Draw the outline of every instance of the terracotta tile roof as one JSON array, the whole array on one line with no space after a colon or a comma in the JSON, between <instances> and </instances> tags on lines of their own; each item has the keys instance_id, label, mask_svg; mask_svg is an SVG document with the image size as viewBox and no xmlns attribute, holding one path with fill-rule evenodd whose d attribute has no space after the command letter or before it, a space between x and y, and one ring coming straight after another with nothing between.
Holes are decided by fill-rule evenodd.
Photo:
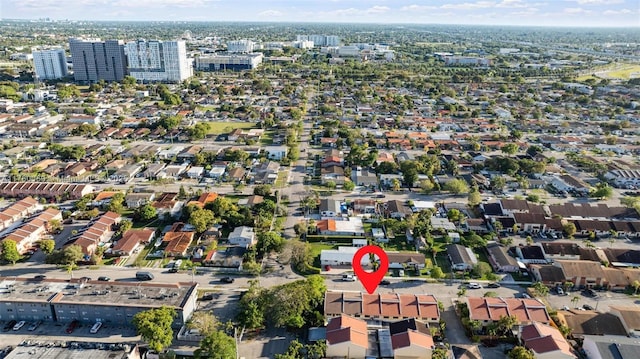
<instances>
[{"instance_id":1,"label":"terracotta tile roof","mask_svg":"<svg viewBox=\"0 0 640 359\"><path fill-rule=\"evenodd\" d=\"M135 247L139 243L144 241L148 241L153 236L154 232L153 230L145 228L146 229L132 229L127 231L120 240L117 241L116 245L113 246L113 251L117 251L121 252L130 253Z\"/></svg>"},{"instance_id":2,"label":"terracotta tile roof","mask_svg":"<svg viewBox=\"0 0 640 359\"><path fill-rule=\"evenodd\" d=\"M533 323L522 328L521 335L525 347L533 351L539 355L546 353L554 352L558 351L571 357L575 357L569 344L562 335L559 330L548 325L540 323Z\"/></svg>"},{"instance_id":3,"label":"terracotta tile roof","mask_svg":"<svg viewBox=\"0 0 640 359\"><path fill-rule=\"evenodd\" d=\"M169 232L164 235L163 242L168 242L164 252L175 254L177 253L184 254L192 242L194 238L195 232Z\"/></svg>"},{"instance_id":4,"label":"terracotta tile roof","mask_svg":"<svg viewBox=\"0 0 640 359\"><path fill-rule=\"evenodd\" d=\"M640 308L636 307L626 306L628 307L620 306L610 306L611 312L615 314L619 313L619 315L626 326L627 329L636 331L640 330Z\"/></svg>"},{"instance_id":5,"label":"terracotta tile roof","mask_svg":"<svg viewBox=\"0 0 640 359\"><path fill-rule=\"evenodd\" d=\"M471 320L490 321L498 321L500 317L510 315L515 316L520 323L525 323L535 321L546 323L550 323L550 318L547 312L544 304L535 299L500 298L468 297L468 303Z\"/></svg>"},{"instance_id":6,"label":"terracotta tile roof","mask_svg":"<svg viewBox=\"0 0 640 359\"><path fill-rule=\"evenodd\" d=\"M391 339L392 343L392 346L394 350L415 345L426 349L430 349L434 347L434 343L433 338L429 335L412 330L408 330L408 331L401 333L394 334Z\"/></svg>"},{"instance_id":7,"label":"terracotta tile roof","mask_svg":"<svg viewBox=\"0 0 640 359\"><path fill-rule=\"evenodd\" d=\"M389 293L379 294L370 294L347 292L342 293L338 292L325 292L325 315L332 316L346 314L358 317L359 316L375 318L381 317L398 318L414 318L431 320L435 321L439 320L440 316L436 298L432 295L420 294L422 295Z\"/></svg>"}]
</instances>

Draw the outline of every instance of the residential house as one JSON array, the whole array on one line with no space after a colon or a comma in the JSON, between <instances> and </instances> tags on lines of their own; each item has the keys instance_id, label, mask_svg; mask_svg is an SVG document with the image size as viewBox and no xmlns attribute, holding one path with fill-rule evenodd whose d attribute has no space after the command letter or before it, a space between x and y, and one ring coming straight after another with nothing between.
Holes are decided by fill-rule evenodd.
<instances>
[{"instance_id":1,"label":"residential house","mask_svg":"<svg viewBox=\"0 0 640 359\"><path fill-rule=\"evenodd\" d=\"M252 195L245 198L242 198L238 200L238 204L239 206L243 206L252 207L256 205L264 202L264 197L259 195Z\"/></svg>"},{"instance_id":2,"label":"residential house","mask_svg":"<svg viewBox=\"0 0 640 359\"><path fill-rule=\"evenodd\" d=\"M384 293L368 294L360 292L336 292L329 291L325 292L324 309L325 317L330 318L343 315L349 315L358 318L383 321L396 321L400 319L414 318L436 324L440 319L440 311L438 307L438 302L434 296L425 294L391 293Z\"/></svg>"},{"instance_id":3,"label":"residential house","mask_svg":"<svg viewBox=\"0 0 640 359\"><path fill-rule=\"evenodd\" d=\"M113 246L110 250L110 253L117 256L130 256L142 245L150 243L154 239L155 233L154 229L145 228L141 229L131 229L124 233L124 234Z\"/></svg>"},{"instance_id":4,"label":"residential house","mask_svg":"<svg viewBox=\"0 0 640 359\"><path fill-rule=\"evenodd\" d=\"M519 331L519 338L524 347L532 351L536 359L576 359L577 357L572 348L560 331L556 328L546 324L536 322L523 326Z\"/></svg>"},{"instance_id":5,"label":"residential house","mask_svg":"<svg viewBox=\"0 0 640 359\"><path fill-rule=\"evenodd\" d=\"M12 198L18 197L35 196L50 198L59 197L71 199L78 199L85 195L93 192L95 188L91 185L50 182L5 182L0 184L0 196Z\"/></svg>"},{"instance_id":6,"label":"residential house","mask_svg":"<svg viewBox=\"0 0 640 359\"><path fill-rule=\"evenodd\" d=\"M507 252L506 248L494 242L487 245L486 248L488 254L488 258L492 266L496 271L500 273L505 272L516 272L520 270L520 268L515 258L511 257Z\"/></svg>"},{"instance_id":7,"label":"residential house","mask_svg":"<svg viewBox=\"0 0 640 359\"><path fill-rule=\"evenodd\" d=\"M590 288L594 286L601 286L605 285L605 275L600 262L596 262L583 260L556 260L554 264L561 267L565 276L565 281L571 281L577 287L584 286Z\"/></svg>"},{"instance_id":8,"label":"residential house","mask_svg":"<svg viewBox=\"0 0 640 359\"><path fill-rule=\"evenodd\" d=\"M126 183L133 179L136 175L142 171L143 167L139 164L129 164L131 165L126 165L119 169L113 174L110 177L111 180L118 181L121 183Z\"/></svg>"},{"instance_id":9,"label":"residential house","mask_svg":"<svg viewBox=\"0 0 640 359\"><path fill-rule=\"evenodd\" d=\"M597 335L602 336L615 335L626 336L627 334L623 325L618 317L611 313L602 313L594 311L588 311L572 310L568 311L562 310L557 313L559 324L564 325L572 329L571 334L573 338L582 338L587 335Z\"/></svg>"},{"instance_id":10,"label":"residential house","mask_svg":"<svg viewBox=\"0 0 640 359\"><path fill-rule=\"evenodd\" d=\"M195 232L191 231L185 231L185 224L181 222L178 222L173 224L170 230L163 235L162 244L164 247L164 252L167 257L180 257L184 256L195 237Z\"/></svg>"},{"instance_id":11,"label":"residential house","mask_svg":"<svg viewBox=\"0 0 640 359\"><path fill-rule=\"evenodd\" d=\"M166 164L164 163L149 163L151 164L147 164L145 171L144 169L143 175L145 178L152 179L158 178L158 176L163 170L166 166Z\"/></svg>"},{"instance_id":12,"label":"residential house","mask_svg":"<svg viewBox=\"0 0 640 359\"><path fill-rule=\"evenodd\" d=\"M230 244L239 246L248 247L255 245L258 242L253 227L241 226L235 228L229 235L228 240Z\"/></svg>"},{"instance_id":13,"label":"residential house","mask_svg":"<svg viewBox=\"0 0 640 359\"><path fill-rule=\"evenodd\" d=\"M447 247L447 254L453 270L462 271L469 271L473 269L478 263L477 257L470 248L457 244L449 244Z\"/></svg>"},{"instance_id":14,"label":"residential house","mask_svg":"<svg viewBox=\"0 0 640 359\"><path fill-rule=\"evenodd\" d=\"M159 218L178 218L181 212L184 202L177 200L177 193L173 193L165 192L160 195L152 204L153 207L156 208Z\"/></svg>"},{"instance_id":15,"label":"residential house","mask_svg":"<svg viewBox=\"0 0 640 359\"><path fill-rule=\"evenodd\" d=\"M361 199L360 198L353 200L352 204L354 212L358 214L375 214L377 206L376 207L377 202L375 200L371 199Z\"/></svg>"},{"instance_id":16,"label":"residential house","mask_svg":"<svg viewBox=\"0 0 640 359\"><path fill-rule=\"evenodd\" d=\"M265 146L263 150L267 153L267 157L272 160L281 160L287 157L288 151L288 147L286 146Z\"/></svg>"},{"instance_id":17,"label":"residential house","mask_svg":"<svg viewBox=\"0 0 640 359\"><path fill-rule=\"evenodd\" d=\"M391 335L391 340L392 346L394 353L394 358L428 359L432 359L432 354L435 347L432 336L428 333L421 332L414 330L409 330Z\"/></svg>"},{"instance_id":18,"label":"residential house","mask_svg":"<svg viewBox=\"0 0 640 359\"><path fill-rule=\"evenodd\" d=\"M187 170L189 166L186 162L182 164L178 165L169 165L159 172L157 176L159 178L171 178L178 179L182 174L186 173Z\"/></svg>"},{"instance_id":19,"label":"residential house","mask_svg":"<svg viewBox=\"0 0 640 359\"><path fill-rule=\"evenodd\" d=\"M17 228L7 235L3 240L11 240L15 242L17 247L17 251L22 255L29 251L50 229L49 225L53 220L62 221L62 213L58 210L53 208L49 208L29 220L28 222Z\"/></svg>"},{"instance_id":20,"label":"residential house","mask_svg":"<svg viewBox=\"0 0 640 359\"><path fill-rule=\"evenodd\" d=\"M226 165L213 165L209 171L208 173L208 177L216 179L220 179L225 175L226 171Z\"/></svg>"},{"instance_id":21,"label":"residential house","mask_svg":"<svg viewBox=\"0 0 640 359\"><path fill-rule=\"evenodd\" d=\"M549 324L551 319L544 304L536 299L503 298L481 297L467 297L467 302L469 310L469 316L470 320L477 320L481 322L484 327L492 323L499 321L500 318L506 316L514 316L519 325L537 322Z\"/></svg>"},{"instance_id":22,"label":"residential house","mask_svg":"<svg viewBox=\"0 0 640 359\"><path fill-rule=\"evenodd\" d=\"M385 212L388 217L399 219L403 219L413 214L413 212L403 201L395 200L389 200L386 204Z\"/></svg>"},{"instance_id":23,"label":"residential house","mask_svg":"<svg viewBox=\"0 0 640 359\"><path fill-rule=\"evenodd\" d=\"M327 345L326 356L330 358L365 358L369 347L369 343L367 327L367 323L363 320L343 315L329 319L326 329L326 339Z\"/></svg>"},{"instance_id":24,"label":"residential house","mask_svg":"<svg viewBox=\"0 0 640 359\"><path fill-rule=\"evenodd\" d=\"M181 152L176 156L178 160L178 161L190 163L194 161L195 157L202 149L202 147L197 145L194 145Z\"/></svg>"},{"instance_id":25,"label":"residential house","mask_svg":"<svg viewBox=\"0 0 640 359\"><path fill-rule=\"evenodd\" d=\"M566 278L563 269L559 266L548 264L532 264L528 266L534 280L542 283L548 286L553 287L565 284Z\"/></svg>"},{"instance_id":26,"label":"residential house","mask_svg":"<svg viewBox=\"0 0 640 359\"><path fill-rule=\"evenodd\" d=\"M334 182L336 185L340 186L344 185L345 179L344 168L337 166L329 166L321 169L321 181L323 185L325 185L330 182Z\"/></svg>"},{"instance_id":27,"label":"residential house","mask_svg":"<svg viewBox=\"0 0 640 359\"><path fill-rule=\"evenodd\" d=\"M619 318L629 336L638 338L636 337L640 332L640 309L636 306L609 306L609 312Z\"/></svg>"},{"instance_id":28,"label":"residential house","mask_svg":"<svg viewBox=\"0 0 640 359\"><path fill-rule=\"evenodd\" d=\"M85 261L90 261L92 256L94 255L99 245L109 242L114 233L115 226L120 223L121 219L120 215L114 212L108 211L102 215L96 220L74 240L71 244L79 245L82 249Z\"/></svg>"},{"instance_id":29,"label":"residential house","mask_svg":"<svg viewBox=\"0 0 640 359\"><path fill-rule=\"evenodd\" d=\"M352 168L351 175L351 180L355 185L359 186L374 187L378 187L378 179L374 171L369 169L364 169L359 166Z\"/></svg>"},{"instance_id":30,"label":"residential house","mask_svg":"<svg viewBox=\"0 0 640 359\"><path fill-rule=\"evenodd\" d=\"M342 217L342 207L340 201L332 199L321 199L319 209L321 217Z\"/></svg>"},{"instance_id":31,"label":"residential house","mask_svg":"<svg viewBox=\"0 0 640 359\"><path fill-rule=\"evenodd\" d=\"M214 270L225 271L242 271L243 256L246 251L246 247L240 246L230 246L225 249L210 251L203 260L203 266Z\"/></svg>"},{"instance_id":32,"label":"residential house","mask_svg":"<svg viewBox=\"0 0 640 359\"><path fill-rule=\"evenodd\" d=\"M227 171L227 177L228 177L230 181L236 182L240 182L244 179L246 174L246 170L243 168L239 167L235 167Z\"/></svg>"},{"instance_id":33,"label":"residential house","mask_svg":"<svg viewBox=\"0 0 640 359\"><path fill-rule=\"evenodd\" d=\"M425 255L421 253L411 252L396 252L386 251L389 263L389 270L398 269L404 270L407 269L414 270L416 271L425 268Z\"/></svg>"},{"instance_id":34,"label":"residential house","mask_svg":"<svg viewBox=\"0 0 640 359\"><path fill-rule=\"evenodd\" d=\"M214 202L218 197L218 194L214 192L205 192L200 195L197 200L188 202L188 205L195 205L203 209L206 204Z\"/></svg>"},{"instance_id":35,"label":"residential house","mask_svg":"<svg viewBox=\"0 0 640 359\"><path fill-rule=\"evenodd\" d=\"M323 235L350 236L364 236L365 234L362 219L357 217L350 217L346 219L325 219L317 221L317 229L318 233Z\"/></svg>"},{"instance_id":36,"label":"residential house","mask_svg":"<svg viewBox=\"0 0 640 359\"><path fill-rule=\"evenodd\" d=\"M546 264L551 262L547 257L542 246L538 245L530 245L524 246L520 245L515 248L516 255L521 262L527 264Z\"/></svg>"},{"instance_id":37,"label":"residential house","mask_svg":"<svg viewBox=\"0 0 640 359\"><path fill-rule=\"evenodd\" d=\"M543 242L538 243L542 246L546 256L552 260L561 259L572 260L576 260L580 259L580 246L574 242Z\"/></svg>"},{"instance_id":38,"label":"residential house","mask_svg":"<svg viewBox=\"0 0 640 359\"><path fill-rule=\"evenodd\" d=\"M193 166L189 168L189 169L186 173L188 178L194 179L198 179L202 177L205 171L203 166Z\"/></svg>"},{"instance_id":39,"label":"residential house","mask_svg":"<svg viewBox=\"0 0 640 359\"><path fill-rule=\"evenodd\" d=\"M638 343L638 339L634 337L629 338L622 335L582 335L583 341L582 348L587 358L592 359L629 359L640 358L640 343Z\"/></svg>"},{"instance_id":40,"label":"residential house","mask_svg":"<svg viewBox=\"0 0 640 359\"><path fill-rule=\"evenodd\" d=\"M273 161L267 161L253 167L252 173L253 171L252 178L254 183L259 184L274 184L277 180L280 169L280 163Z\"/></svg>"},{"instance_id":41,"label":"residential house","mask_svg":"<svg viewBox=\"0 0 640 359\"><path fill-rule=\"evenodd\" d=\"M350 247L346 246L340 246L336 249L322 250L320 254L320 262L323 269L326 269L330 267L351 267L354 255L359 248L354 246ZM371 264L368 256L363 256L360 261L362 267L369 267Z\"/></svg>"},{"instance_id":42,"label":"residential house","mask_svg":"<svg viewBox=\"0 0 640 359\"><path fill-rule=\"evenodd\" d=\"M1 211L0 212L0 230L3 230L9 227L15 223L30 215L34 213L41 207L38 202L38 201L31 197L26 197L10 205Z\"/></svg>"},{"instance_id":43,"label":"residential house","mask_svg":"<svg viewBox=\"0 0 640 359\"><path fill-rule=\"evenodd\" d=\"M144 206L145 204L153 202L155 198L155 193L151 192L134 192L132 193L128 193L125 198L125 202L128 208L135 209Z\"/></svg>"}]
</instances>

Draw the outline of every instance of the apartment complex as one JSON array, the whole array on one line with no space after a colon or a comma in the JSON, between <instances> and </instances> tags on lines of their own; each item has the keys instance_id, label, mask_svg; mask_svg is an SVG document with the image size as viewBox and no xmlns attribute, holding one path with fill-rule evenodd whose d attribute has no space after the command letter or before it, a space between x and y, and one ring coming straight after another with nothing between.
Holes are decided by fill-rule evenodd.
<instances>
[{"instance_id":1,"label":"apartment complex","mask_svg":"<svg viewBox=\"0 0 640 359\"><path fill-rule=\"evenodd\" d=\"M125 45L125 53L127 57L129 74L139 81L146 82L180 82L188 78L192 75L192 67L187 57L186 46L184 41L157 41L137 40L139 41L129 42Z\"/></svg>"},{"instance_id":2,"label":"apartment complex","mask_svg":"<svg viewBox=\"0 0 640 359\"><path fill-rule=\"evenodd\" d=\"M114 40L100 41L99 39L87 40L71 38L69 41L74 73L74 80L80 82L97 82L101 80L110 81L122 81L127 73L127 63L125 55L123 42L119 40Z\"/></svg>"},{"instance_id":3,"label":"apartment complex","mask_svg":"<svg viewBox=\"0 0 640 359\"><path fill-rule=\"evenodd\" d=\"M85 323L103 322L115 326L130 326L134 315L142 311L168 306L176 311L173 327L178 328L185 324L191 316L196 307L198 283L177 283L171 284L86 281L82 279L68 280L57 279L35 280L30 278L8 277L0 277L0 318L3 322L12 320L69 322L76 320Z\"/></svg>"},{"instance_id":4,"label":"apartment complex","mask_svg":"<svg viewBox=\"0 0 640 359\"><path fill-rule=\"evenodd\" d=\"M263 57L263 53L251 53L249 54L233 54L223 55L201 56L196 58L196 69L199 71L219 71L230 70L234 71L255 69L258 65L262 63Z\"/></svg>"},{"instance_id":5,"label":"apartment complex","mask_svg":"<svg viewBox=\"0 0 640 359\"><path fill-rule=\"evenodd\" d=\"M322 46L340 46L340 37L333 35L315 35L297 35L296 41L312 41L315 47Z\"/></svg>"},{"instance_id":6,"label":"apartment complex","mask_svg":"<svg viewBox=\"0 0 640 359\"><path fill-rule=\"evenodd\" d=\"M227 51L230 53L251 53L253 52L255 48L255 44L253 41L244 39L243 40L239 40L231 41L227 42Z\"/></svg>"},{"instance_id":7,"label":"apartment complex","mask_svg":"<svg viewBox=\"0 0 640 359\"><path fill-rule=\"evenodd\" d=\"M60 48L52 49L35 50L32 52L34 64L36 78L40 80L49 80L62 78L68 75L68 71L64 49Z\"/></svg>"}]
</instances>

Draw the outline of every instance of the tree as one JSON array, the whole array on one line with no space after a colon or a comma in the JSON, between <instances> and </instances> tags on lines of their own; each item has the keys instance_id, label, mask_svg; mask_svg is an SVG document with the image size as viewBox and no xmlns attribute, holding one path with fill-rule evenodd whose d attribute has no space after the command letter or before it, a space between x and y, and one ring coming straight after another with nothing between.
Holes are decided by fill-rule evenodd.
<instances>
[{"instance_id":1,"label":"tree","mask_svg":"<svg viewBox=\"0 0 640 359\"><path fill-rule=\"evenodd\" d=\"M536 282L531 286L539 296L546 297L549 293L549 289L547 286L540 282Z\"/></svg>"},{"instance_id":2,"label":"tree","mask_svg":"<svg viewBox=\"0 0 640 359\"><path fill-rule=\"evenodd\" d=\"M53 219L48 222L49 231L53 233L57 233L61 231L62 231L63 227L62 223L60 220L56 219Z\"/></svg>"},{"instance_id":3,"label":"tree","mask_svg":"<svg viewBox=\"0 0 640 359\"><path fill-rule=\"evenodd\" d=\"M534 359L535 357L531 351L526 348L522 346L517 346L510 350L507 358L512 359Z\"/></svg>"},{"instance_id":4,"label":"tree","mask_svg":"<svg viewBox=\"0 0 640 359\"><path fill-rule=\"evenodd\" d=\"M207 311L195 311L186 326L191 329L197 329L201 335L207 335L216 331L218 325L218 321L216 317L211 312Z\"/></svg>"},{"instance_id":5,"label":"tree","mask_svg":"<svg viewBox=\"0 0 640 359\"><path fill-rule=\"evenodd\" d=\"M198 233L202 233L208 229L211 225L215 223L215 219L214 214L211 210L200 208L191 211L188 221L189 224L193 225Z\"/></svg>"},{"instance_id":6,"label":"tree","mask_svg":"<svg viewBox=\"0 0 640 359\"><path fill-rule=\"evenodd\" d=\"M23 257L20 254L17 249L17 244L14 240L6 239L1 242L1 246L2 251L0 254L1 257L4 261L9 262L13 265Z\"/></svg>"},{"instance_id":7,"label":"tree","mask_svg":"<svg viewBox=\"0 0 640 359\"><path fill-rule=\"evenodd\" d=\"M441 268L437 266L433 268L432 268L430 272L430 276L435 279L440 279L444 277L444 274Z\"/></svg>"},{"instance_id":8,"label":"tree","mask_svg":"<svg viewBox=\"0 0 640 359\"><path fill-rule=\"evenodd\" d=\"M563 225L563 231L569 238L573 238L573 237L577 230L576 225L572 222L568 222L567 224Z\"/></svg>"},{"instance_id":9,"label":"tree","mask_svg":"<svg viewBox=\"0 0 640 359\"><path fill-rule=\"evenodd\" d=\"M194 357L197 359L221 359L236 358L236 344L234 339L222 331L217 330L208 334L200 343L200 348L194 352Z\"/></svg>"},{"instance_id":10,"label":"tree","mask_svg":"<svg viewBox=\"0 0 640 359\"><path fill-rule=\"evenodd\" d=\"M182 184L179 188L178 197L178 198L182 199L186 199L188 196L186 190Z\"/></svg>"},{"instance_id":11,"label":"tree","mask_svg":"<svg viewBox=\"0 0 640 359\"><path fill-rule=\"evenodd\" d=\"M54 240L50 239L40 240L40 247L42 251L46 254L51 254L55 248L56 243L55 242Z\"/></svg>"},{"instance_id":12,"label":"tree","mask_svg":"<svg viewBox=\"0 0 640 359\"><path fill-rule=\"evenodd\" d=\"M69 246L68 246L62 250L62 256L63 264L74 265L84 257L84 254L80 245L74 244Z\"/></svg>"},{"instance_id":13,"label":"tree","mask_svg":"<svg viewBox=\"0 0 640 359\"><path fill-rule=\"evenodd\" d=\"M258 247L262 253L268 253L272 251L277 251L279 252L282 248L285 242L283 238L276 232L270 231L271 232L261 233L258 237Z\"/></svg>"},{"instance_id":14,"label":"tree","mask_svg":"<svg viewBox=\"0 0 640 359\"><path fill-rule=\"evenodd\" d=\"M574 296L573 298L572 296L571 302L573 303L574 307L578 308L577 307L577 304L580 300L581 298L578 296Z\"/></svg>"},{"instance_id":15,"label":"tree","mask_svg":"<svg viewBox=\"0 0 640 359\"><path fill-rule=\"evenodd\" d=\"M291 263L295 270L299 272L305 272L308 266L312 264L313 260L312 251L309 243L295 240L287 242L291 245Z\"/></svg>"},{"instance_id":16,"label":"tree","mask_svg":"<svg viewBox=\"0 0 640 359\"><path fill-rule=\"evenodd\" d=\"M404 161L400 163L400 170L402 171L403 179L404 184L409 188L413 187L414 183L418 180L419 169L420 165L418 161Z\"/></svg>"},{"instance_id":17,"label":"tree","mask_svg":"<svg viewBox=\"0 0 640 359\"><path fill-rule=\"evenodd\" d=\"M487 274L492 273L492 269L490 265L486 262L480 261L474 266L471 273L478 277L485 277Z\"/></svg>"},{"instance_id":18,"label":"tree","mask_svg":"<svg viewBox=\"0 0 640 359\"><path fill-rule=\"evenodd\" d=\"M271 196L271 186L269 185L264 184L262 185L256 185L254 188L254 192L253 190L254 195L257 195L265 197Z\"/></svg>"},{"instance_id":19,"label":"tree","mask_svg":"<svg viewBox=\"0 0 640 359\"><path fill-rule=\"evenodd\" d=\"M308 232L308 225L304 222L299 222L294 225L293 228L296 234L299 235L299 236Z\"/></svg>"},{"instance_id":20,"label":"tree","mask_svg":"<svg viewBox=\"0 0 640 359\"><path fill-rule=\"evenodd\" d=\"M337 185L335 181L331 180L330 180L325 183L325 186L330 189L335 189Z\"/></svg>"},{"instance_id":21,"label":"tree","mask_svg":"<svg viewBox=\"0 0 640 359\"><path fill-rule=\"evenodd\" d=\"M457 195L467 193L469 192L469 187L466 181L465 181L461 179L454 179L449 181L444 184L443 189Z\"/></svg>"},{"instance_id":22,"label":"tree","mask_svg":"<svg viewBox=\"0 0 640 359\"><path fill-rule=\"evenodd\" d=\"M501 316L498 321L497 323L499 331L504 334L511 330L513 326L514 326L518 323L518 319L514 316L513 315L509 315L507 316Z\"/></svg>"},{"instance_id":23,"label":"tree","mask_svg":"<svg viewBox=\"0 0 640 359\"><path fill-rule=\"evenodd\" d=\"M133 216L135 220L142 221L150 221L156 218L157 218L157 209L149 203L147 203L135 209L134 214Z\"/></svg>"},{"instance_id":24,"label":"tree","mask_svg":"<svg viewBox=\"0 0 640 359\"><path fill-rule=\"evenodd\" d=\"M401 185L400 181L396 178L393 178L392 181L392 187L393 191L399 191L401 186Z\"/></svg>"},{"instance_id":25,"label":"tree","mask_svg":"<svg viewBox=\"0 0 640 359\"><path fill-rule=\"evenodd\" d=\"M608 184L604 183L599 183L596 188L595 190L590 193L590 197L601 199L607 199L613 196L614 193L613 190Z\"/></svg>"},{"instance_id":26,"label":"tree","mask_svg":"<svg viewBox=\"0 0 640 359\"><path fill-rule=\"evenodd\" d=\"M474 207L480 204L482 199L480 193L477 188L474 188L470 193L469 191L468 199L468 203L469 207Z\"/></svg>"},{"instance_id":27,"label":"tree","mask_svg":"<svg viewBox=\"0 0 640 359\"><path fill-rule=\"evenodd\" d=\"M506 181L504 177L500 176L495 176L491 179L490 184L493 190L497 192L502 192L506 184Z\"/></svg>"},{"instance_id":28,"label":"tree","mask_svg":"<svg viewBox=\"0 0 640 359\"><path fill-rule=\"evenodd\" d=\"M640 281L636 280L632 283L632 287L634 288L634 295L637 295L637 293L640 288Z\"/></svg>"},{"instance_id":29,"label":"tree","mask_svg":"<svg viewBox=\"0 0 640 359\"><path fill-rule=\"evenodd\" d=\"M512 155L518 152L519 148L520 147L516 144L514 143L510 143L501 147L501 151L506 154Z\"/></svg>"},{"instance_id":30,"label":"tree","mask_svg":"<svg viewBox=\"0 0 640 359\"><path fill-rule=\"evenodd\" d=\"M148 310L137 313L133 318L133 323L136 329L137 334L141 335L142 339L148 343L150 348L159 353L165 348L171 345L173 338L173 333L172 326L176 313L173 308L166 306Z\"/></svg>"},{"instance_id":31,"label":"tree","mask_svg":"<svg viewBox=\"0 0 640 359\"><path fill-rule=\"evenodd\" d=\"M464 218L464 216L460 211L460 210L453 208L454 209L450 209L447 213L447 218L452 222L458 222Z\"/></svg>"},{"instance_id":32,"label":"tree","mask_svg":"<svg viewBox=\"0 0 640 359\"><path fill-rule=\"evenodd\" d=\"M353 191L355 187L355 186L354 182L350 181L345 181L344 185L343 186L344 190L349 191Z\"/></svg>"},{"instance_id":33,"label":"tree","mask_svg":"<svg viewBox=\"0 0 640 359\"><path fill-rule=\"evenodd\" d=\"M428 193L431 192L434 188L435 187L432 181L427 179L423 180L422 180L419 182L419 186L424 193Z\"/></svg>"}]
</instances>

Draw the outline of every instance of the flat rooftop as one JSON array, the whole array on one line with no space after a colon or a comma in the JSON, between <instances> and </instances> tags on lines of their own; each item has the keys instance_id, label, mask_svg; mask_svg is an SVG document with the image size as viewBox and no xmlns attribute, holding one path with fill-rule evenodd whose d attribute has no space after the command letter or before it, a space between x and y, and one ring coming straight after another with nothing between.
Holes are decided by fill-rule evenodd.
<instances>
[{"instance_id":1,"label":"flat rooftop","mask_svg":"<svg viewBox=\"0 0 640 359\"><path fill-rule=\"evenodd\" d=\"M0 277L0 302L12 301L64 303L103 305L111 306L115 305L137 307L142 306L157 307L159 303L170 306L182 307L192 292L196 290L197 283L176 283L168 284L162 283L140 282L93 281L52 279L36 280L28 278Z\"/></svg>"},{"instance_id":2,"label":"flat rooftop","mask_svg":"<svg viewBox=\"0 0 640 359\"><path fill-rule=\"evenodd\" d=\"M93 343L70 343L68 347L46 346L18 346L5 357L5 359L20 359L24 358L35 359L84 359L88 358L95 359L124 359L129 358L129 353L131 353L132 347L128 345L119 345L111 346L107 344L102 345ZM102 349L97 348L101 345Z\"/></svg>"}]
</instances>

